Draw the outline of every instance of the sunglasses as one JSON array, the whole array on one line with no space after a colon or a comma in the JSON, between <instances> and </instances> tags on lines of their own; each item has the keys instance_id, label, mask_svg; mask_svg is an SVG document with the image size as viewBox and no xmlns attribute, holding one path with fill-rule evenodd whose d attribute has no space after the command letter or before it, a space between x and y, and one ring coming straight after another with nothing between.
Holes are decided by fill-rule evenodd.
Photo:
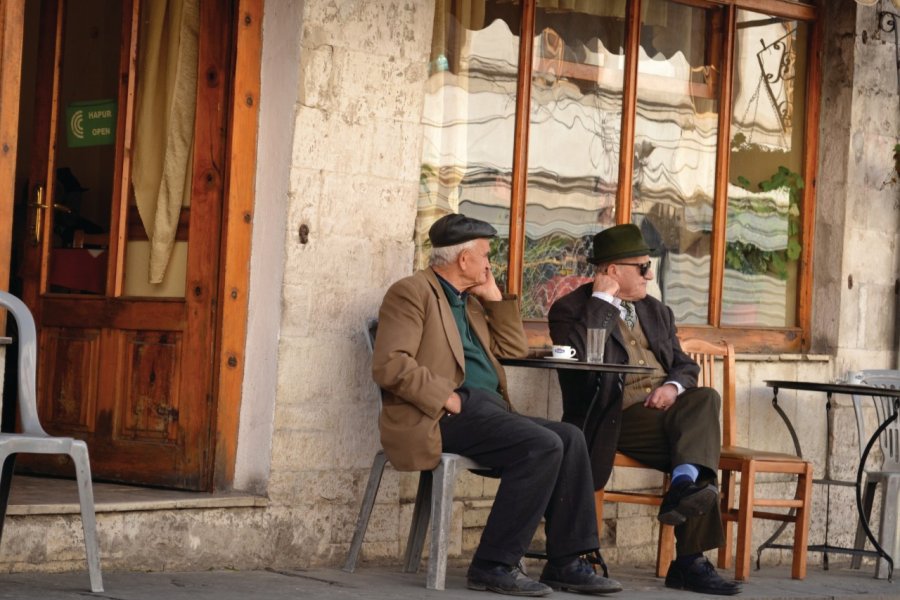
<instances>
[{"instance_id":1,"label":"sunglasses","mask_svg":"<svg viewBox=\"0 0 900 600\"><path fill-rule=\"evenodd\" d=\"M635 267L639 269L639 273L641 277L645 277L649 271L652 265L650 260L644 263L612 263L621 266L631 266Z\"/></svg>"}]
</instances>

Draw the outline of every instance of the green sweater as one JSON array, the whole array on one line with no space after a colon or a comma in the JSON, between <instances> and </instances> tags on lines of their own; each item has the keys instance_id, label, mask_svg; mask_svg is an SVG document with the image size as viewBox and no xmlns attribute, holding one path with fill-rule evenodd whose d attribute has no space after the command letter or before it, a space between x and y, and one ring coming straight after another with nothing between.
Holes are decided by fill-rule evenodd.
<instances>
[{"instance_id":1,"label":"green sweater","mask_svg":"<svg viewBox=\"0 0 900 600\"><path fill-rule=\"evenodd\" d=\"M470 327L466 312L466 306L468 294L464 292L460 293L449 283L442 278L438 276L447 298L459 332L464 352L465 364L465 379L463 383L463 387L484 389L498 394L499 378L486 352L481 343Z\"/></svg>"}]
</instances>

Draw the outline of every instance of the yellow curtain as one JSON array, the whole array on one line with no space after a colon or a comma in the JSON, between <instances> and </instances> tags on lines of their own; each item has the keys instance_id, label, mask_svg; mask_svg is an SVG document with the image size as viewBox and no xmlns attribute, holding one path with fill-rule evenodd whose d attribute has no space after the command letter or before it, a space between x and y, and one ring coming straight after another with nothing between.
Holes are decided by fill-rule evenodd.
<instances>
[{"instance_id":1,"label":"yellow curtain","mask_svg":"<svg viewBox=\"0 0 900 600\"><path fill-rule=\"evenodd\" d=\"M163 281L174 243L181 208L190 204L192 150L197 78L199 13L198 0L153 0L142 5L135 116L135 136L132 183L139 214L150 241L149 282L157 284Z\"/></svg>"}]
</instances>

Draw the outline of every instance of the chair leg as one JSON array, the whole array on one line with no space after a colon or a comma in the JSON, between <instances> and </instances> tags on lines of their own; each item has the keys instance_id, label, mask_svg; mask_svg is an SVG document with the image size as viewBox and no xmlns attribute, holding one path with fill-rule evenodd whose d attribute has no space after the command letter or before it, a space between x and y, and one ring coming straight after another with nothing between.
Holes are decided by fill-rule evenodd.
<instances>
[{"instance_id":1,"label":"chair leg","mask_svg":"<svg viewBox=\"0 0 900 600\"><path fill-rule=\"evenodd\" d=\"M898 508L898 499L900 499L900 477L887 476L882 486L882 499L879 538L879 542L884 550L891 556L894 561L898 561L897 556ZM887 578L889 570L887 561L879 558L876 570L876 578L883 579Z\"/></svg>"},{"instance_id":2,"label":"chair leg","mask_svg":"<svg viewBox=\"0 0 900 600\"><path fill-rule=\"evenodd\" d=\"M735 488L735 473L728 470L723 470L721 483L722 485L722 491L720 501L720 510L722 517L722 524L724 535L724 541L723 545L719 547L717 565L719 568L728 569L732 568L734 537L734 525L731 520L727 518L734 506Z\"/></svg>"},{"instance_id":3,"label":"chair leg","mask_svg":"<svg viewBox=\"0 0 900 600\"><path fill-rule=\"evenodd\" d=\"M877 481L868 481L867 479L863 500L863 508L866 521L870 523L872 510L874 502L874 495L877 485ZM861 520L858 519L857 527L853 549L860 550L864 548L866 537ZM859 569L861 566L862 556L858 555L854 555L851 560L851 569Z\"/></svg>"},{"instance_id":4,"label":"chair leg","mask_svg":"<svg viewBox=\"0 0 900 600\"><path fill-rule=\"evenodd\" d=\"M604 505L605 491L601 489L595 491L594 499L597 524L598 538L602 538Z\"/></svg>"},{"instance_id":5,"label":"chair leg","mask_svg":"<svg viewBox=\"0 0 900 600\"><path fill-rule=\"evenodd\" d=\"M432 492L432 512L431 543L426 586L429 589L443 590L445 586L446 566L448 556L449 534L456 474L456 460L442 460L438 467L433 471Z\"/></svg>"},{"instance_id":6,"label":"chair leg","mask_svg":"<svg viewBox=\"0 0 900 600\"><path fill-rule=\"evenodd\" d=\"M86 444L82 441L76 440L72 444L69 454L75 466L83 528L86 553L92 592L98 593L103 592L103 588L96 523L95 511L88 451Z\"/></svg>"},{"instance_id":7,"label":"chair leg","mask_svg":"<svg viewBox=\"0 0 900 600\"><path fill-rule=\"evenodd\" d=\"M813 470L812 463L807 463L804 473L798 476L797 491L797 498L802 500L802 506L796 510L794 526L794 540L792 562L792 578L801 580L805 579L807 567L807 551L810 516L810 506L812 498Z\"/></svg>"},{"instance_id":8,"label":"chair leg","mask_svg":"<svg viewBox=\"0 0 900 600\"><path fill-rule=\"evenodd\" d=\"M3 530L10 492L16 456L15 454L4 454L0 458L0 462L2 462L2 473L0 473L0 541L2 541Z\"/></svg>"},{"instance_id":9,"label":"chair leg","mask_svg":"<svg viewBox=\"0 0 900 600\"><path fill-rule=\"evenodd\" d=\"M355 569L376 497L387 461L383 451L379 449L374 458L356 526L348 554L343 570L352 573Z\"/></svg>"},{"instance_id":10,"label":"chair leg","mask_svg":"<svg viewBox=\"0 0 900 600\"><path fill-rule=\"evenodd\" d=\"M739 581L745 581L749 578L751 553L752 531L752 523L754 507L754 492L756 468L756 462L749 461L744 464L741 475L737 541L737 550L735 564L735 579Z\"/></svg>"},{"instance_id":11,"label":"chair leg","mask_svg":"<svg viewBox=\"0 0 900 600\"><path fill-rule=\"evenodd\" d=\"M670 564L674 558L675 551L674 550L675 543L674 530L674 526L660 524L658 543L656 573L657 577L663 578L667 575Z\"/></svg>"},{"instance_id":12,"label":"chair leg","mask_svg":"<svg viewBox=\"0 0 900 600\"><path fill-rule=\"evenodd\" d=\"M433 474L430 470L420 472L413 514L404 557L404 571L408 573L417 573L421 561L428 524L431 516L431 503Z\"/></svg>"}]
</instances>

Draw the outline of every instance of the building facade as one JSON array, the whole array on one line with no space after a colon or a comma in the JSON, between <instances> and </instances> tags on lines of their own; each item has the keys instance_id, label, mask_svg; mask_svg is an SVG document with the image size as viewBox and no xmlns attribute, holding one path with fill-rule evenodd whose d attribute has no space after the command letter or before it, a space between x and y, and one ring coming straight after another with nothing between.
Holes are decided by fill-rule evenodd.
<instances>
[{"instance_id":1,"label":"building facade","mask_svg":"<svg viewBox=\"0 0 900 600\"><path fill-rule=\"evenodd\" d=\"M674 307L683 331L735 343L738 350L737 401L740 445L792 452L791 439L772 406L766 378L832 381L861 368L898 368L898 274L900 270L900 184L895 154L900 137L900 106L894 35L880 30L876 10L896 10L888 0L869 8L847 0L802 4L792 2L706 3L664 1L620 2L381 1L267 0L262 5L258 98L235 83L231 97L254 107L254 140L235 140L223 150L231 166L224 194L249 174L249 219L226 213L220 239L230 240L232 222L253 222L248 240L246 312L237 379L218 374L216 393L239 399L219 412L234 411L235 430L213 429L235 448L209 441L215 483L178 507L98 509L103 567L121 569L287 568L343 562L378 439L376 390L372 382L363 324L376 313L387 286L423 264L427 224L446 212L460 211L492 221L501 232L493 259L498 277L522 295L530 339L536 348L547 342L542 320L551 301L585 276L581 257L592 234L616 222L636 222L665 249L655 268L663 274L656 292ZM818 395L781 392L779 402L791 419L817 474L852 479L857 461L855 418L848 398L837 397L829 414ZM60 510L41 514L13 506L5 528L0 563L5 570L81 569L78 517ZM416 488L416 475L387 470L363 550L364 560L391 562L402 556ZM612 565L650 564L655 558L657 523L650 509L612 505L604 513L603 553ZM464 561L476 546L497 482L467 474L458 481L450 556ZM562 410L555 374L510 370L510 395L519 411L558 419ZM849 545L856 528L851 487L831 489L829 541ZM824 533L826 494L816 487L811 540ZM617 488L657 486L657 478L613 474ZM241 3L232 18L240 64ZM757 523L753 537L760 543L773 528ZM785 558L771 550L763 559L776 563Z\"/></svg>"}]
</instances>

